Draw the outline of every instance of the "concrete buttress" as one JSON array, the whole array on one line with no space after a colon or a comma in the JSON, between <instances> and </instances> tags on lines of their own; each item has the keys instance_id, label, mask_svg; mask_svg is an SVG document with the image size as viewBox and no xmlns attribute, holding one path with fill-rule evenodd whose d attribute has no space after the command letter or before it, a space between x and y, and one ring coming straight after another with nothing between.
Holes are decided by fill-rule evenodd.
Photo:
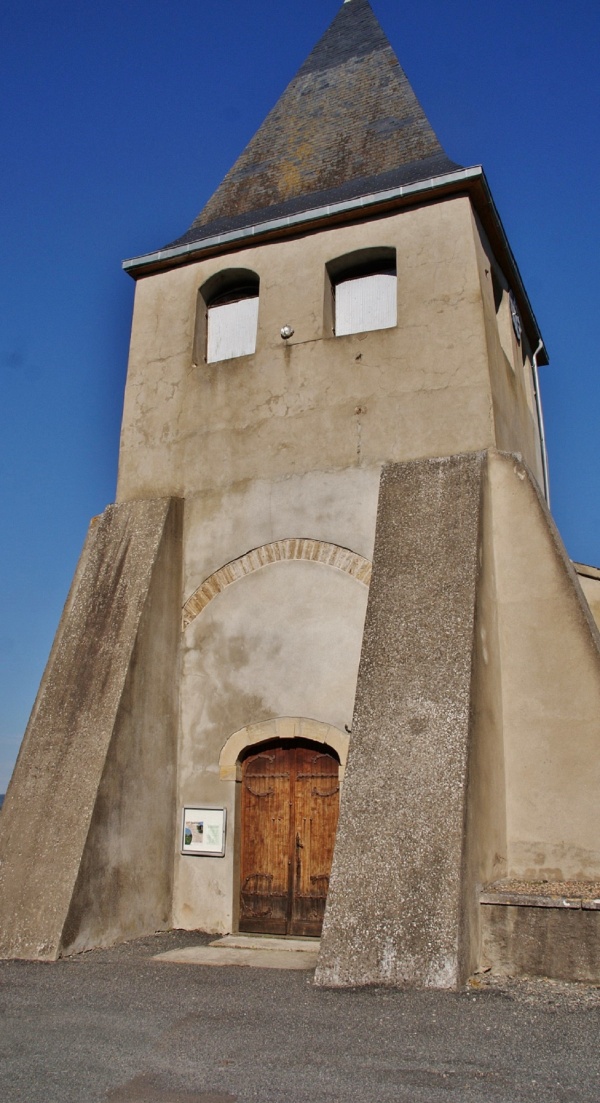
<instances>
[{"instance_id":1,"label":"concrete buttress","mask_svg":"<svg viewBox=\"0 0 600 1103\"><path fill-rule=\"evenodd\" d=\"M92 522L6 798L0 841L0 956L54 959L63 953L147 933L169 925L175 824L174 801L177 710L177 677L181 579L181 506L175 498L114 505Z\"/></svg>"},{"instance_id":2,"label":"concrete buttress","mask_svg":"<svg viewBox=\"0 0 600 1103\"><path fill-rule=\"evenodd\" d=\"M352 737L316 982L340 987L373 983L452 987L458 982L462 901L462 857L470 730L470 708L484 455L475 454L386 466L382 474L372 579L358 679Z\"/></svg>"}]
</instances>

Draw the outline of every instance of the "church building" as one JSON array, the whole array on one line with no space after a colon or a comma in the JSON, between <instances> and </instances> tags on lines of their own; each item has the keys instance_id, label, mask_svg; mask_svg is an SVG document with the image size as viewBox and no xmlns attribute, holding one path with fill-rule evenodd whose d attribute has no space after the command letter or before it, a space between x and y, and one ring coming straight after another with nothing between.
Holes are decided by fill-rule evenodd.
<instances>
[{"instance_id":1,"label":"church building","mask_svg":"<svg viewBox=\"0 0 600 1103\"><path fill-rule=\"evenodd\" d=\"M571 564L550 514L538 370L548 362L539 327L481 166L460 167L443 150L367 0L345 0L330 26L189 230L163 249L124 262L136 285L116 502L92 522L7 794L0 822L0 956L51 959L170 928L321 938L316 983L336 987L377 984L456 988L478 969L600 981L600 633L600 571Z\"/></svg>"}]
</instances>

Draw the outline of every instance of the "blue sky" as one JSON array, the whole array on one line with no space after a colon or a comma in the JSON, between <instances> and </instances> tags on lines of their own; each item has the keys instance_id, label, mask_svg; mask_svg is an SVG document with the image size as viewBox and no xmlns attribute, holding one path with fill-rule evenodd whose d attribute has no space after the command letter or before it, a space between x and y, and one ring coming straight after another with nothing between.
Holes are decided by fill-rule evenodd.
<instances>
[{"instance_id":1,"label":"blue sky","mask_svg":"<svg viewBox=\"0 0 600 1103\"><path fill-rule=\"evenodd\" d=\"M6 787L89 521L114 499L120 420L134 284L120 269L121 259L158 248L186 230L337 11L340 0L218 0L102 0L94 6L71 0L5 0L0 13L1 178L0 358L3 386L0 481L2 515L0 658L0 793ZM459 0L371 1L448 155L464 165L483 164L550 353L551 366L542 370L553 510L571 558L600 565L597 457L600 393L597 323L600 314L599 111L600 5L597 0Z\"/></svg>"}]
</instances>

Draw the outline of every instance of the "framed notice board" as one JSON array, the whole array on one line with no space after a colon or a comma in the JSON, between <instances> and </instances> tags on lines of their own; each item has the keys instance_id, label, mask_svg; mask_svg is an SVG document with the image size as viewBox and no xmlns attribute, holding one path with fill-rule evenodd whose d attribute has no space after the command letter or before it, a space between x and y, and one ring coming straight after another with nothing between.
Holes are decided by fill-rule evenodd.
<instances>
[{"instance_id":1,"label":"framed notice board","mask_svg":"<svg viewBox=\"0 0 600 1103\"><path fill-rule=\"evenodd\" d=\"M209 807L184 807L183 815L181 854L192 855L222 857L225 853L226 819L226 809Z\"/></svg>"}]
</instances>

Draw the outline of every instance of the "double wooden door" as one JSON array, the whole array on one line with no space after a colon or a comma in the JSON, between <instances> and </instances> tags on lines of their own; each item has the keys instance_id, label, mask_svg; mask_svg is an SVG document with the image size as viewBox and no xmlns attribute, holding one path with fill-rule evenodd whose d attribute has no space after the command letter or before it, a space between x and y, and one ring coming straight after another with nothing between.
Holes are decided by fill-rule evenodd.
<instances>
[{"instance_id":1,"label":"double wooden door","mask_svg":"<svg viewBox=\"0 0 600 1103\"><path fill-rule=\"evenodd\" d=\"M241 816L241 886L240 931L314 937L320 935L326 902L339 808L339 764L336 758L314 745L272 745L251 755L243 762Z\"/></svg>"}]
</instances>

